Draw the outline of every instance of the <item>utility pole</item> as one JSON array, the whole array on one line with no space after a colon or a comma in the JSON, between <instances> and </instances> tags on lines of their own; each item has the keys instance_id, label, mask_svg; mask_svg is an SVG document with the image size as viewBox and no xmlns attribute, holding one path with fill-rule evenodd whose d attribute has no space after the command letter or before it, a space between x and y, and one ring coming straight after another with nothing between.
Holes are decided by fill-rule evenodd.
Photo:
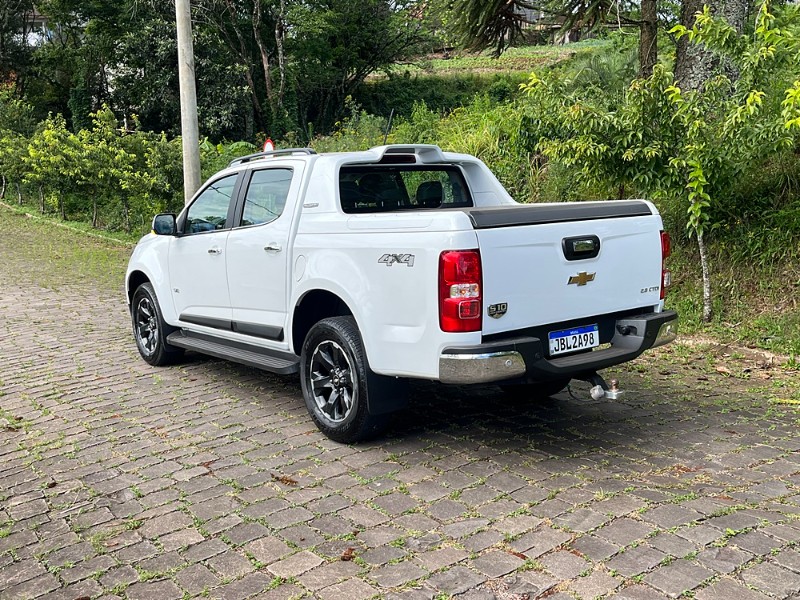
<instances>
[{"instance_id":1,"label":"utility pole","mask_svg":"<svg viewBox=\"0 0 800 600\"><path fill-rule=\"evenodd\" d=\"M195 65L193 49L191 15L189 0L176 0L176 13L181 115L185 203L188 204L195 192L199 189L201 182L199 148L199 132L197 112L197 102L195 78Z\"/></svg>"}]
</instances>

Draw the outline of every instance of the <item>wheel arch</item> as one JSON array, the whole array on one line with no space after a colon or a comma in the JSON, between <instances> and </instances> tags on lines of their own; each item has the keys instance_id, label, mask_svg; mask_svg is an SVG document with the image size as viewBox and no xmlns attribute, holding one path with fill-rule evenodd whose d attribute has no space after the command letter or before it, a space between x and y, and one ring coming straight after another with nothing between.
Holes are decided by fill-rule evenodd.
<instances>
[{"instance_id":1,"label":"wheel arch","mask_svg":"<svg viewBox=\"0 0 800 600\"><path fill-rule=\"evenodd\" d=\"M304 341L308 333L314 324L325 318L341 316L354 316L353 312L345 300L333 292L322 289L315 289L307 292L299 299L293 311L291 336L293 351L299 355Z\"/></svg>"},{"instance_id":2,"label":"wheel arch","mask_svg":"<svg viewBox=\"0 0 800 600\"><path fill-rule=\"evenodd\" d=\"M138 287L144 283L152 283L149 277L141 270L134 270L129 273L127 280L127 298L129 306L131 305L134 293Z\"/></svg>"}]
</instances>

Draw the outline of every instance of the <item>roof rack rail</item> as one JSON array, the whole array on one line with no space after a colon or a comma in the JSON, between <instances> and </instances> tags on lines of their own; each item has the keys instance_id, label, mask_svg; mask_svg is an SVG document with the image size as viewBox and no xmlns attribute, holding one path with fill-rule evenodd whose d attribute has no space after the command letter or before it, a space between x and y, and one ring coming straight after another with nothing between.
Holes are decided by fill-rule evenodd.
<instances>
[{"instance_id":1,"label":"roof rack rail","mask_svg":"<svg viewBox=\"0 0 800 600\"><path fill-rule=\"evenodd\" d=\"M238 158L231 161L228 166L230 167L246 163L261 158L298 154L311 155L315 155L318 153L310 148L288 148L279 150L260 152Z\"/></svg>"}]
</instances>

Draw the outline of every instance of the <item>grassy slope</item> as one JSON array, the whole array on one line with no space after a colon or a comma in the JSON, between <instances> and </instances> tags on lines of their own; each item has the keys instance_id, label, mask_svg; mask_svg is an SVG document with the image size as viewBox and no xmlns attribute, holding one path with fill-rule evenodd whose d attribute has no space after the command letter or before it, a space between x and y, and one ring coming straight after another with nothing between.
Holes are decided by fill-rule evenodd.
<instances>
[{"instance_id":1,"label":"grassy slope","mask_svg":"<svg viewBox=\"0 0 800 600\"><path fill-rule=\"evenodd\" d=\"M72 283L91 284L104 293L119 293L121 302L125 271L132 248L132 243L103 237L87 231L84 225L73 227L63 225L52 220L29 216L18 210L0 204L0 255L5 262L14 264L19 277L45 288L60 289Z\"/></svg>"}]
</instances>

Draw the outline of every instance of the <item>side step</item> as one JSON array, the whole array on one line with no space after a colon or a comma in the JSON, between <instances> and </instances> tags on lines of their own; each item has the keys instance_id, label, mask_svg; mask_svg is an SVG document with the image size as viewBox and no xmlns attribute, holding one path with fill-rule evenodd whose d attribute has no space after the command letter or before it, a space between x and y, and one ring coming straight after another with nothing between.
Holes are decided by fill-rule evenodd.
<instances>
[{"instance_id":1,"label":"side step","mask_svg":"<svg viewBox=\"0 0 800 600\"><path fill-rule=\"evenodd\" d=\"M299 357L289 353L283 353L254 346L179 330L167 336L167 344L219 358L229 360L252 367L278 374L285 375L299 373Z\"/></svg>"}]
</instances>

